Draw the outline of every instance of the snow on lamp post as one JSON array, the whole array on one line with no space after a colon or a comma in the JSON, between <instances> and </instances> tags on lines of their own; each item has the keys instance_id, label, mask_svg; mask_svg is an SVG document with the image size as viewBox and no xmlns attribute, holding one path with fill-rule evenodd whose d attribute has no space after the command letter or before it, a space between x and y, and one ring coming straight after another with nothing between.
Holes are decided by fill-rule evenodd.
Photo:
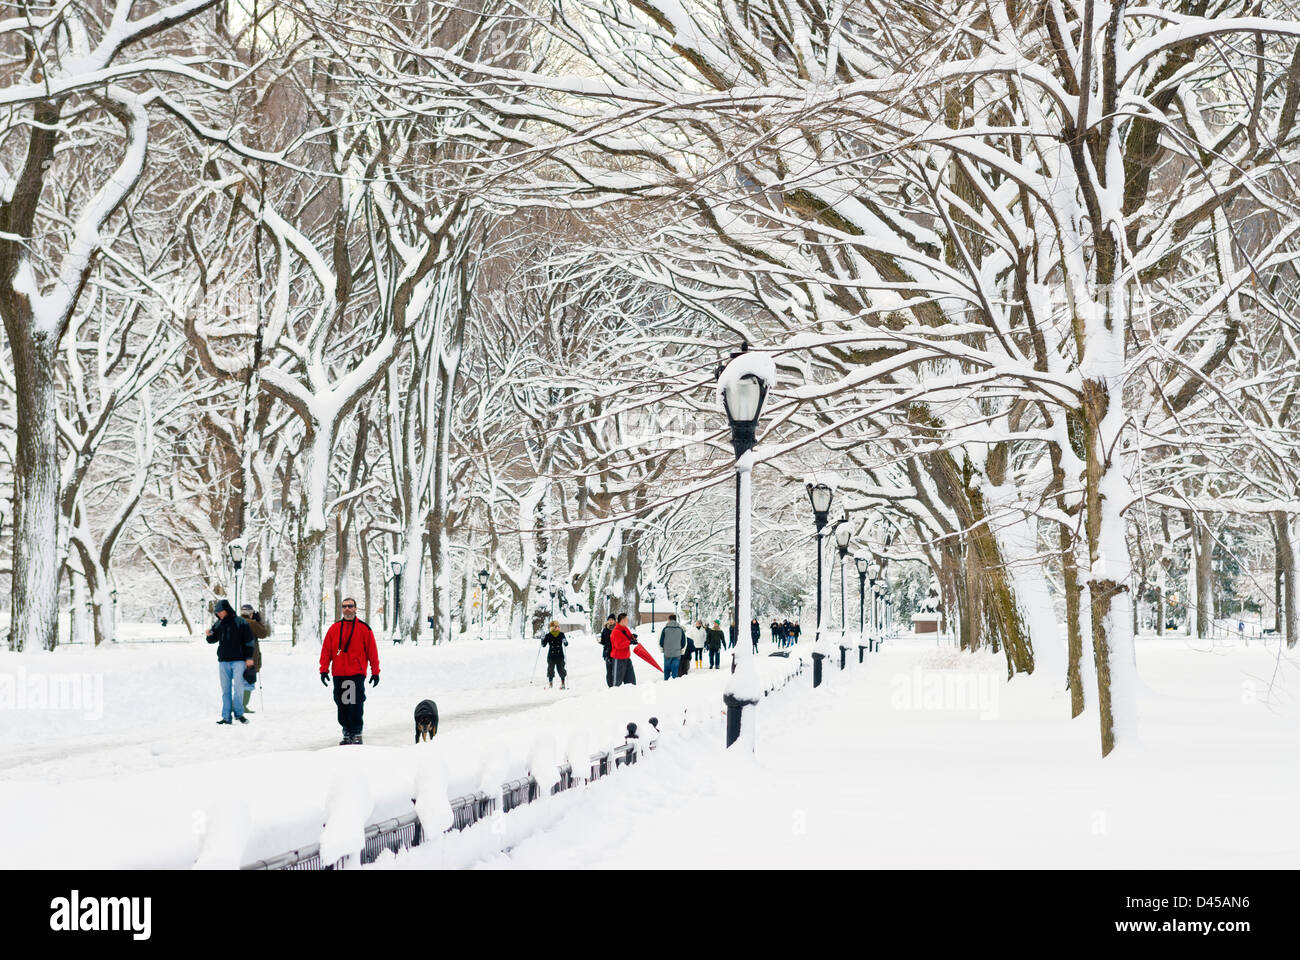
<instances>
[{"instance_id":1,"label":"snow on lamp post","mask_svg":"<svg viewBox=\"0 0 1300 960\"><path fill-rule=\"evenodd\" d=\"M486 633L486 617L487 595L487 588L489 580L489 572L487 568L483 568L478 572L477 577L480 587L480 624L481 632Z\"/></svg>"},{"instance_id":2,"label":"snow on lamp post","mask_svg":"<svg viewBox=\"0 0 1300 960\"><path fill-rule=\"evenodd\" d=\"M555 619L555 607L557 591L557 586L553 583L551 583L548 588L551 602L550 613L551 619Z\"/></svg>"},{"instance_id":3,"label":"snow on lamp post","mask_svg":"<svg viewBox=\"0 0 1300 960\"><path fill-rule=\"evenodd\" d=\"M228 551L234 570L234 607L237 612L240 605L240 572L245 556L245 544L243 538L237 538L228 543Z\"/></svg>"},{"instance_id":4,"label":"snow on lamp post","mask_svg":"<svg viewBox=\"0 0 1300 960\"><path fill-rule=\"evenodd\" d=\"M400 596L401 578L405 563L405 557L399 553L395 553L390 556L389 564L392 571L394 584L393 599L393 630L392 639L395 644L402 642L400 619Z\"/></svg>"},{"instance_id":5,"label":"snow on lamp post","mask_svg":"<svg viewBox=\"0 0 1300 960\"><path fill-rule=\"evenodd\" d=\"M808 481L806 487L813 511L816 530L817 573L816 586L816 617L813 656L813 687L819 686L822 678L821 663L826 654L821 642L822 610L822 532L827 524L833 493L832 487L824 483L814 483Z\"/></svg>"},{"instance_id":6,"label":"snow on lamp post","mask_svg":"<svg viewBox=\"0 0 1300 960\"><path fill-rule=\"evenodd\" d=\"M653 637L655 618L655 609L656 591L655 587L652 583L648 585L647 594L651 608L651 618L650 622L651 628L651 634Z\"/></svg>"},{"instance_id":7,"label":"snow on lamp post","mask_svg":"<svg viewBox=\"0 0 1300 960\"><path fill-rule=\"evenodd\" d=\"M742 342L740 349L718 373L717 392L730 427L732 444L735 456L736 490L734 617L737 643L732 672L725 688L723 700L727 707L726 745L730 746L744 733L750 749L754 748L753 723L745 723L762 696L751 643L741 642L740 631L749 624L751 599L750 543L751 537L751 483L758 424L767 393L776 376L775 363L769 354L749 353L747 343Z\"/></svg>"}]
</instances>

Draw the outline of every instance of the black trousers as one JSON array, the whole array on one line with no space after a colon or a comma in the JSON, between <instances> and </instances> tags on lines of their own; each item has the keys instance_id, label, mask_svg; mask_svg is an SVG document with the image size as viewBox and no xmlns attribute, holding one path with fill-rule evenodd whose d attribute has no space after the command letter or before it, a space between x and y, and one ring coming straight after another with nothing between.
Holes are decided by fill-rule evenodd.
<instances>
[{"instance_id":1,"label":"black trousers","mask_svg":"<svg viewBox=\"0 0 1300 960\"><path fill-rule=\"evenodd\" d=\"M635 685L635 677L630 658L628 659L614 659L614 685L632 684Z\"/></svg>"},{"instance_id":2,"label":"black trousers","mask_svg":"<svg viewBox=\"0 0 1300 960\"><path fill-rule=\"evenodd\" d=\"M708 656L708 664L710 669L719 668L720 666L720 648L709 647L707 648Z\"/></svg>"},{"instance_id":3,"label":"black trousers","mask_svg":"<svg viewBox=\"0 0 1300 960\"><path fill-rule=\"evenodd\" d=\"M547 677L549 682L553 681L555 673L558 672L563 683L566 679L565 661L563 657L556 659L548 656L547 663Z\"/></svg>"},{"instance_id":4,"label":"black trousers","mask_svg":"<svg viewBox=\"0 0 1300 960\"><path fill-rule=\"evenodd\" d=\"M345 735L358 736L362 734L363 720L363 707L365 699L364 675L334 677L334 699L337 706L337 720Z\"/></svg>"},{"instance_id":5,"label":"black trousers","mask_svg":"<svg viewBox=\"0 0 1300 960\"><path fill-rule=\"evenodd\" d=\"M615 685L614 678L614 666L615 662L609 655L603 657L605 663L607 687L612 687Z\"/></svg>"}]
</instances>

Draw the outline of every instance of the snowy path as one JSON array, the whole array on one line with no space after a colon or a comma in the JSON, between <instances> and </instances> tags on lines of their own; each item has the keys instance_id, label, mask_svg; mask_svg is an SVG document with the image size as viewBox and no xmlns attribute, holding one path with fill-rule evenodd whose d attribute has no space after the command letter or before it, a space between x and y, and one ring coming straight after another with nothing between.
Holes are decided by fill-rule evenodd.
<instances>
[{"instance_id":1,"label":"snowy path","mask_svg":"<svg viewBox=\"0 0 1300 960\"><path fill-rule=\"evenodd\" d=\"M1000 656L962 656L928 641L893 643L844 675L832 668L826 690L813 691L807 674L759 707L757 757L723 751L720 700L724 672L696 672L670 685L640 669L638 687L607 690L597 646L570 648L572 692L528 684L532 647L504 641L381 651L385 679L367 701L367 747L337 748L332 702L315 675L315 658L283 647L267 649L268 709L246 728L213 726L216 680L207 646L155 649L149 656L123 649L0 658L0 674L48 680L57 671L98 676L103 693L97 716L47 707L5 711L0 756L0 866L190 866L203 851L229 867L315 842L343 795L370 821L407 812L428 769L442 769L450 795L494 785L524 769L541 743L562 759L616 740L624 722L659 715L664 731L661 748L621 775L508 814L509 828L414 850L385 865L708 867L749 866L1124 866L1300 866L1300 827L1278 815L1300 795L1300 664L1274 647L1195 649L1182 638L1138 640L1143 741L1099 759L1095 712L1071 722L1065 692L1029 678L1007 685ZM410 709L425 695L438 699L443 723L435 743L412 746Z\"/></svg>"}]
</instances>

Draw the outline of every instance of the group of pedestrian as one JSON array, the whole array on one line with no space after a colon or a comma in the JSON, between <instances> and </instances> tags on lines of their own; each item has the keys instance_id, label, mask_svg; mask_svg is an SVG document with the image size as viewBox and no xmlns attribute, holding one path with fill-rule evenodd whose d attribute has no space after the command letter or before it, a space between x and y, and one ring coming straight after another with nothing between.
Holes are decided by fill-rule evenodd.
<instances>
[{"instance_id":1,"label":"group of pedestrian","mask_svg":"<svg viewBox=\"0 0 1300 960\"><path fill-rule=\"evenodd\" d=\"M341 602L341 617L326 632L319 661L321 684L331 686L343 737L339 745L361 744L367 667L372 689L380 682L377 646L372 629L358 617L355 598L347 597ZM214 604L215 622L207 631L207 641L216 645L222 696L222 717L218 724L248 723L249 702L263 663L259 641L270 636L270 628L251 604L243 604L238 615L224 597ZM720 669L724 635L718 618L707 627L701 618L685 629L671 613L658 637L664 658L663 669L665 680L686 676L692 664L702 668L707 653L708 669ZM636 683L631 654L638 641L624 613L608 617L600 638L608 687ZM565 650L569 641L554 619L540 641L547 650L547 680L551 687L558 672L562 689L567 689ZM800 624L786 620L771 622L771 639L782 647L798 641ZM760 628L756 617L750 624L751 641L757 653ZM730 646L736 646L735 623L731 625Z\"/></svg>"},{"instance_id":2,"label":"group of pedestrian","mask_svg":"<svg viewBox=\"0 0 1300 960\"><path fill-rule=\"evenodd\" d=\"M784 620L773 620L770 625L770 633L773 643L782 648L787 647L798 642L800 631L798 621L791 622L788 618Z\"/></svg>"}]
</instances>

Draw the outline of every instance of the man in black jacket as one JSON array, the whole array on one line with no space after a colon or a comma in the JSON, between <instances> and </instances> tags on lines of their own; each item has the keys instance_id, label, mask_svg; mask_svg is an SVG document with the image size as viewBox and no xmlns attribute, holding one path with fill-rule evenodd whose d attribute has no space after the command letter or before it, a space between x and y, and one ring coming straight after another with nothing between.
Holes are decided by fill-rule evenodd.
<instances>
[{"instance_id":1,"label":"man in black jacket","mask_svg":"<svg viewBox=\"0 0 1300 960\"><path fill-rule=\"evenodd\" d=\"M228 600L222 598L216 603L215 612L218 619L207 632L207 642L217 644L217 654L222 695L222 719L216 723L228 725L232 723L232 705L235 716L242 725L248 722L244 714L243 698L244 668L254 666L255 640L247 623L236 615Z\"/></svg>"},{"instance_id":2,"label":"man in black jacket","mask_svg":"<svg viewBox=\"0 0 1300 960\"><path fill-rule=\"evenodd\" d=\"M611 634L616 623L615 616L609 615L601 634L600 641L602 648L602 653L606 668L607 687L614 687L614 662L611 655Z\"/></svg>"}]
</instances>

